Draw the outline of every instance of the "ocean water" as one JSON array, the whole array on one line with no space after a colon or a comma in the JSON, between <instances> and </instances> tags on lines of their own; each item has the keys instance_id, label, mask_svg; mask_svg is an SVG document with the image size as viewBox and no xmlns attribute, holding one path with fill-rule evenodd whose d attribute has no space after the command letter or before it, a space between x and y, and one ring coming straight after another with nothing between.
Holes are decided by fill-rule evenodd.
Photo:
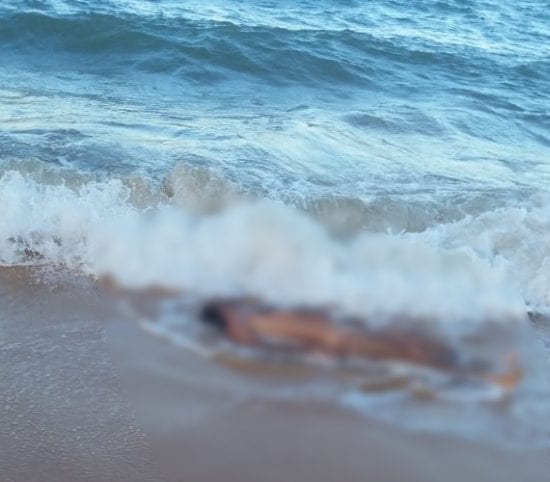
<instances>
[{"instance_id":1,"label":"ocean water","mask_svg":"<svg viewBox=\"0 0 550 482\"><path fill-rule=\"evenodd\" d=\"M400 316L429 319L440 325L502 321L527 324L526 313L550 314L550 9L547 1L499 2L495 0L334 1L160 0L2 0L0 12L0 265L60 269L95 279L109 278L126 288L164 287L204 297L254 295L280 305L331 305L379 324Z\"/></svg>"}]
</instances>

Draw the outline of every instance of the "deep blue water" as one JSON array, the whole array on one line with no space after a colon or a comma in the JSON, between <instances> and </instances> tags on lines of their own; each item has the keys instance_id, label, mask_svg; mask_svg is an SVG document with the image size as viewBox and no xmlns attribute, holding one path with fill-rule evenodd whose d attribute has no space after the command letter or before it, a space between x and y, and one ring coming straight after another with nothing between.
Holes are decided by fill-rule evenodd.
<instances>
[{"instance_id":1,"label":"deep blue water","mask_svg":"<svg viewBox=\"0 0 550 482\"><path fill-rule=\"evenodd\" d=\"M550 15L547 2L439 1L292 1L266 2L234 1L182 2L170 0L148 1L5 0L0 7L0 82L1 90L0 159L38 159L47 163L75 166L83 170L128 172L137 169L160 176L181 161L218 170L245 189L273 197L340 196L367 199L375 195L396 196L423 193L446 199L452 193L506 190L508 194L546 187L550 174L550 58Z\"/></svg>"}]
</instances>

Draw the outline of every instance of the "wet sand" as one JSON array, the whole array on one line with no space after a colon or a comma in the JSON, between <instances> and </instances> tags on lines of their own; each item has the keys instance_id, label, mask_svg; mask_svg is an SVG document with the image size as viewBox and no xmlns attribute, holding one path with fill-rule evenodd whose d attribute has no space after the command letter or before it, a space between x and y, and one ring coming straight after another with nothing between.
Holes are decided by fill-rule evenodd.
<instances>
[{"instance_id":1,"label":"wet sand","mask_svg":"<svg viewBox=\"0 0 550 482\"><path fill-rule=\"evenodd\" d=\"M0 367L0 478L1 482L98 481L147 481L162 480L151 459L145 436L134 417L131 405L120 389L120 380L115 371L106 343L104 326L112 317L110 310L104 308L96 295L78 286L49 287L41 284L28 284L32 281L23 270L0 269Z\"/></svg>"},{"instance_id":2,"label":"wet sand","mask_svg":"<svg viewBox=\"0 0 550 482\"><path fill-rule=\"evenodd\" d=\"M57 481L156 481L215 482L219 481L264 482L287 480L309 482L358 481L457 481L541 482L550 472L550 459L546 449L520 453L438 435L423 435L389 427L327 403L293 400L267 400L258 395L247 377L143 332L130 320L123 320L88 283L53 288L45 284L31 284L26 272L1 269L0 273L1 333L0 360L2 368L0 375L0 480L8 482ZM273 379L264 384L281 382Z\"/></svg>"}]
</instances>

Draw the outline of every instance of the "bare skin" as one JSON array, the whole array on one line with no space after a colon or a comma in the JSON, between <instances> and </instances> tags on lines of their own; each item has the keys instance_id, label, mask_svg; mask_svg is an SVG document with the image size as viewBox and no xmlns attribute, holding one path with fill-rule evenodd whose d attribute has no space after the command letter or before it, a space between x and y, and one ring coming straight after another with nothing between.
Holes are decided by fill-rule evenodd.
<instances>
[{"instance_id":1,"label":"bare skin","mask_svg":"<svg viewBox=\"0 0 550 482\"><path fill-rule=\"evenodd\" d=\"M394 360L429 367L462 376L469 376L473 374L458 365L458 357L453 349L440 340L410 330L394 328L370 329L365 324L352 320L337 323L322 311L285 310L267 307L252 300L212 301L206 305L201 316L204 320L221 328L232 341L240 344L270 348L294 348L306 351L316 351L336 357L359 357L382 360ZM510 369L501 374L484 373L475 373L476 377L498 385L507 390L511 390L517 386L522 376L522 372L515 360L507 360Z\"/></svg>"}]
</instances>

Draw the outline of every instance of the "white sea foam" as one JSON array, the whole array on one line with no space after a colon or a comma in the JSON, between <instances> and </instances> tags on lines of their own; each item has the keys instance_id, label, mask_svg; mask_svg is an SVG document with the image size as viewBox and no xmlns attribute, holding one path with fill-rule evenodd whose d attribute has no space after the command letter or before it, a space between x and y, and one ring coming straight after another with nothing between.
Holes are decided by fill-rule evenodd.
<instances>
[{"instance_id":1,"label":"white sea foam","mask_svg":"<svg viewBox=\"0 0 550 482\"><path fill-rule=\"evenodd\" d=\"M344 241L331 238L323 226L304 214L279 203L263 201L238 201L213 213L198 213L164 201L144 209L131 201L135 194L120 180L82 182L81 186L47 185L10 170L0 177L0 264L5 265L32 264L59 264L95 277L109 276L128 288L144 288L155 285L184 290L202 295L255 295L283 305L335 305L350 313L378 319L400 315L440 320L521 319L528 305L540 311L548 310L550 303L550 212L549 203L533 201L529 206L498 209L453 223L436 225L423 233L394 234L366 233Z\"/></svg>"}]
</instances>

